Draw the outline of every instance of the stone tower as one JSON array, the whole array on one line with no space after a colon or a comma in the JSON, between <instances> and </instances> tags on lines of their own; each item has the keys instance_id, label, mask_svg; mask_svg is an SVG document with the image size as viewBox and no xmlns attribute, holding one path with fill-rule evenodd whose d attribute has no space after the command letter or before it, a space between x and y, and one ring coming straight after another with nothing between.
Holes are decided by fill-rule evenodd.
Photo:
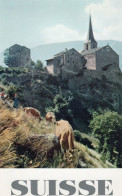
<instances>
[{"instance_id":1,"label":"stone tower","mask_svg":"<svg viewBox=\"0 0 122 196\"><path fill-rule=\"evenodd\" d=\"M84 44L84 50L89 50L95 48L97 48L97 43L95 39L94 38L92 26L91 16L90 14L89 23L89 28L87 38L85 43Z\"/></svg>"}]
</instances>

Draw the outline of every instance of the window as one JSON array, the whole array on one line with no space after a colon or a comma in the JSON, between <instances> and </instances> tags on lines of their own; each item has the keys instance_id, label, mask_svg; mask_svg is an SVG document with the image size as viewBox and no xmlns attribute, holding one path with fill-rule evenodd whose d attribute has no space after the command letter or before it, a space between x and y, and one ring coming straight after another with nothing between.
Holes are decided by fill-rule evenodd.
<instances>
[{"instance_id":1,"label":"window","mask_svg":"<svg viewBox=\"0 0 122 196\"><path fill-rule=\"evenodd\" d=\"M106 49L109 53L110 50L109 45L108 47L107 45Z\"/></svg>"},{"instance_id":2,"label":"window","mask_svg":"<svg viewBox=\"0 0 122 196\"><path fill-rule=\"evenodd\" d=\"M74 60L73 63L74 65Z\"/></svg>"},{"instance_id":3,"label":"window","mask_svg":"<svg viewBox=\"0 0 122 196\"><path fill-rule=\"evenodd\" d=\"M69 63L69 60L66 62Z\"/></svg>"}]
</instances>

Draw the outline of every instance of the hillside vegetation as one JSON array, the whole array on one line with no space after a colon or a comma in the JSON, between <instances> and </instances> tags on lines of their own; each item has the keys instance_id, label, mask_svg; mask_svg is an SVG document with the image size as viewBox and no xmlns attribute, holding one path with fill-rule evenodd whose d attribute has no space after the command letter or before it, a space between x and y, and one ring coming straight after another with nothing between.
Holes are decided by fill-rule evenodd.
<instances>
[{"instance_id":1,"label":"hillside vegetation","mask_svg":"<svg viewBox=\"0 0 122 196\"><path fill-rule=\"evenodd\" d=\"M45 115L47 111L52 111L56 114L57 120L63 119L68 120L75 130L77 129L87 133L90 131L89 127L89 123L92 118L93 111L99 111L100 107L103 110L107 108L120 114L122 113L122 85L117 83L112 83L104 77L101 80L97 78L84 78L84 76L81 76L82 83L80 86L80 88L70 89L68 85L68 81L59 81L59 78L48 74L45 68L37 66L38 62L34 65L34 63L25 68L6 68L0 67L0 86L2 91L2 86L11 99L13 99L16 92L19 97L20 104L24 107L33 107L39 110L42 116L46 116Z\"/></svg>"},{"instance_id":2,"label":"hillside vegetation","mask_svg":"<svg viewBox=\"0 0 122 196\"><path fill-rule=\"evenodd\" d=\"M75 141L75 148L72 153L68 152L64 155L61 154L58 146L58 142L52 146L48 146L50 138L55 134L55 129L54 125L48 125L44 119L40 122L29 116L24 113L22 109L14 110L16 109L11 109L0 99L0 167L9 168L7 167L16 168L41 168L45 167L52 168L52 167L57 168L76 168L80 167L91 168L96 167L94 168L109 167L115 167L107 161L106 163L101 160L101 155L84 145L80 143ZM47 140L43 140L46 136ZM42 138L41 140L36 138Z\"/></svg>"},{"instance_id":3,"label":"hillside vegetation","mask_svg":"<svg viewBox=\"0 0 122 196\"><path fill-rule=\"evenodd\" d=\"M105 161L111 162L116 167L122 167L122 146L121 142L122 138L122 84L108 81L104 76L100 79L96 77L84 78L84 76L79 76L82 83L79 88L70 89L66 80L61 81L55 76L49 75L39 60L36 63L32 62L25 68L6 68L0 67L0 91L5 91L9 96L11 100L9 109L5 102L0 101L0 157L1 155L0 167L77 167L111 167L111 165ZM73 127L75 138L75 150L71 153L68 152L65 157L60 153L59 140L55 137L55 127L52 125L49 126L45 121L45 114L49 111L54 112L57 120L63 119L68 121ZM22 109L24 107L32 107L39 110L40 113L43 120L39 122L25 115ZM18 95L20 109L16 110L12 109L14 94L17 93Z\"/></svg>"}]
</instances>

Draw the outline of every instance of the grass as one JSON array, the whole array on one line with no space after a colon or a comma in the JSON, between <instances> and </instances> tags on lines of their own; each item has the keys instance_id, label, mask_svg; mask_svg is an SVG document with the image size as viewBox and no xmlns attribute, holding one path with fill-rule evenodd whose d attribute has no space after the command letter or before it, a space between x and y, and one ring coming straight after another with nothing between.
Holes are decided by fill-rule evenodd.
<instances>
[{"instance_id":1,"label":"grass","mask_svg":"<svg viewBox=\"0 0 122 196\"><path fill-rule=\"evenodd\" d=\"M55 127L53 124L49 125L44 118L41 122L40 122L32 117L25 114L22 109L9 109L1 99L0 102L0 167L5 167L3 168L9 167L13 168L22 167L26 168L26 167L30 168L31 166L32 168L39 167L48 167L52 168L53 167L64 168L75 167L76 165L73 160L74 158L74 154L71 158L71 154L61 155L63 154L58 154L55 152L52 160L45 157L40 161L39 156L35 156L30 152L26 149L26 151L23 147L28 140L29 140L31 135L42 134L55 134ZM38 149L42 143L38 142L33 144L32 144L34 148ZM19 146L19 148L16 147Z\"/></svg>"},{"instance_id":2,"label":"grass","mask_svg":"<svg viewBox=\"0 0 122 196\"><path fill-rule=\"evenodd\" d=\"M5 103L1 100L0 101L0 168L41 168L77 168L79 164L79 160L81 160L83 164L84 164L86 168L109 167L109 165L108 164L104 164L95 154L90 151L88 147L87 147L82 144L75 141L75 149L71 152L67 151L66 154L63 154L55 152L52 159L48 158L45 155L41 161L38 155L34 155L28 148L25 149L24 147L27 141L29 141L31 135L46 134L55 134L55 125L49 124L48 125L44 117L40 123L39 120L27 115L28 114L24 113L22 109L11 109L7 107ZM40 142L34 143L32 143L32 147L38 150L42 144L42 149L44 148L43 144L43 140L41 145L41 143Z\"/></svg>"},{"instance_id":3,"label":"grass","mask_svg":"<svg viewBox=\"0 0 122 196\"><path fill-rule=\"evenodd\" d=\"M23 145L25 141L29 138L30 135L37 134L41 134L54 133L54 126L48 126L45 120L42 120L39 124L39 121L34 119L34 118L27 116L21 109L15 110L17 109L10 109L6 107L5 103L1 100L0 101L0 167L17 167L14 164L18 156L18 153L16 152L15 143Z\"/></svg>"}]
</instances>

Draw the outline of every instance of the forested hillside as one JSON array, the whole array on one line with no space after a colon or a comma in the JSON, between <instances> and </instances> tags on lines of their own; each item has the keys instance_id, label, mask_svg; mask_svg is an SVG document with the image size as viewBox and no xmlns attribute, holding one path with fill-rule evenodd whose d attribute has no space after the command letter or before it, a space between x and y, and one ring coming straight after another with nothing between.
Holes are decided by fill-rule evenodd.
<instances>
[{"instance_id":1,"label":"forested hillside","mask_svg":"<svg viewBox=\"0 0 122 196\"><path fill-rule=\"evenodd\" d=\"M108 161L116 167L121 167L122 159L121 153L122 149L121 141L122 139L122 126L121 95L122 88L121 84L108 82L105 78L101 79L93 78L84 82L79 89L72 90L68 88L66 81L59 81L57 77L49 75L44 67L40 67L35 64L35 66L26 68L6 68L0 67L0 92L4 91L8 95L10 100L13 101L14 95L16 92L18 95L20 109L16 110L13 110L12 103L8 106L2 101L0 102L1 106L0 116L1 120L0 123L1 139L0 150L6 158L7 163L1 163L3 167L8 167L12 165L15 167L111 167ZM27 137L34 133L35 134L55 134L55 128L53 125L49 126L45 125L45 116L48 111L54 112L57 120L63 119L68 121L72 125L74 132L76 142L75 145L75 149L73 157L76 155L75 160L73 165L59 157L59 160L54 158L54 162L47 161L39 165L35 162L37 157L32 157L25 150L25 146L21 147L22 144L18 143L19 139L24 139L25 144L27 138L23 138L23 134L27 132ZM23 113L22 107L31 107L38 109L43 120L41 124L30 119L29 122L27 118ZM10 163L8 157L9 152L13 152L10 158ZM45 136L52 142L52 137ZM18 161L16 164L16 155L19 156ZM118 93L118 98L113 95ZM28 165L32 161L35 164ZM5 138L7 134L9 138ZM34 141L32 137L30 141ZM15 158L11 159L15 154ZM22 150L24 147L24 153Z\"/></svg>"}]
</instances>

